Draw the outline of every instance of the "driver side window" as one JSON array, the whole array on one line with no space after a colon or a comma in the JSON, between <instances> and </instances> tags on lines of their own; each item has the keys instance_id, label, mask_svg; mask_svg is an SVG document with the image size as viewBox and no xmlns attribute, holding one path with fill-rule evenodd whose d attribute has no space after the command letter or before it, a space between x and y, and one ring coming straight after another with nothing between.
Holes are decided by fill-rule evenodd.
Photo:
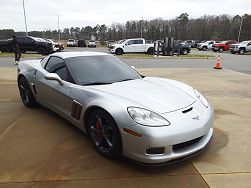
<instances>
[{"instance_id":1,"label":"driver side window","mask_svg":"<svg viewBox=\"0 0 251 188\"><path fill-rule=\"evenodd\" d=\"M58 74L61 79L69 82L72 82L72 80L67 70L64 60L58 57L52 56L51 56L48 61L45 67L45 71L46 70L51 73L55 73Z\"/></svg>"}]
</instances>

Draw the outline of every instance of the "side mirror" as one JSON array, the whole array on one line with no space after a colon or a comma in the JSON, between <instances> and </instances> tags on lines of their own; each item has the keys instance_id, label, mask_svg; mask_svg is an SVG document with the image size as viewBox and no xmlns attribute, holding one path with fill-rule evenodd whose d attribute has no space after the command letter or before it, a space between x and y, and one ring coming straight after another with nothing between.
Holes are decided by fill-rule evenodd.
<instances>
[{"instance_id":1,"label":"side mirror","mask_svg":"<svg viewBox=\"0 0 251 188\"><path fill-rule=\"evenodd\" d=\"M50 73L46 75L45 78L47 80L53 80L57 81L60 85L63 85L62 79L57 75L59 74L54 73Z\"/></svg>"},{"instance_id":2,"label":"side mirror","mask_svg":"<svg viewBox=\"0 0 251 188\"><path fill-rule=\"evenodd\" d=\"M126 47L128 44L129 43L125 43Z\"/></svg>"}]
</instances>

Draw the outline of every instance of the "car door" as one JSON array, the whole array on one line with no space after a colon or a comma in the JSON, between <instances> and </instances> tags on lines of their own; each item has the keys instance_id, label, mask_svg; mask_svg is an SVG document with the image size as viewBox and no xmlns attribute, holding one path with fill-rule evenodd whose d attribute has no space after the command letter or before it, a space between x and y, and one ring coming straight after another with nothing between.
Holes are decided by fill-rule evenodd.
<instances>
[{"instance_id":1,"label":"car door","mask_svg":"<svg viewBox=\"0 0 251 188\"><path fill-rule=\"evenodd\" d=\"M126 44L125 42L124 48L124 52L126 53L131 52L136 52L136 47L135 40L128 40Z\"/></svg>"},{"instance_id":2,"label":"car door","mask_svg":"<svg viewBox=\"0 0 251 188\"><path fill-rule=\"evenodd\" d=\"M247 45L247 51L250 52L251 52L251 43L250 41Z\"/></svg>"},{"instance_id":3,"label":"car door","mask_svg":"<svg viewBox=\"0 0 251 188\"><path fill-rule=\"evenodd\" d=\"M35 49L34 48L35 44L34 46L35 41L31 38L29 37L25 37L24 39L26 51L33 51L37 50Z\"/></svg>"},{"instance_id":4,"label":"car door","mask_svg":"<svg viewBox=\"0 0 251 188\"><path fill-rule=\"evenodd\" d=\"M141 52L139 53L145 52L145 48L146 46L147 45L143 44L143 42L144 44L143 39L138 39L136 40L135 41L135 47L136 51L134 52Z\"/></svg>"},{"instance_id":5,"label":"car door","mask_svg":"<svg viewBox=\"0 0 251 188\"><path fill-rule=\"evenodd\" d=\"M211 49L213 44L216 42L212 41L208 43L208 49Z\"/></svg>"},{"instance_id":6,"label":"car door","mask_svg":"<svg viewBox=\"0 0 251 188\"><path fill-rule=\"evenodd\" d=\"M64 60L60 58L55 56L51 56L47 62L44 69L38 71L34 73L35 79L35 84L37 99L51 109L55 111L68 119L70 118L72 100L70 96L71 90L71 86L72 84L70 75L66 67L65 62ZM58 74L61 79L62 79L63 85L59 84L57 81L53 80L49 80L45 79L46 75L50 74L48 73L54 73Z\"/></svg>"}]
</instances>

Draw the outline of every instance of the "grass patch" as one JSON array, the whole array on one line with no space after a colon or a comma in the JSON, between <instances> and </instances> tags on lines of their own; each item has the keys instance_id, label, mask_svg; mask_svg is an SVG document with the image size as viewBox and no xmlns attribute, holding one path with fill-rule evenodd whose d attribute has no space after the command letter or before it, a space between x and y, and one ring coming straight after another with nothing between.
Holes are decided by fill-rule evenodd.
<instances>
[{"instance_id":1,"label":"grass patch","mask_svg":"<svg viewBox=\"0 0 251 188\"><path fill-rule=\"evenodd\" d=\"M45 56L40 55L42 54L30 53L22 53L21 56L21 58L40 58ZM14 59L15 55L14 53L13 53L0 53L0 57L13 57Z\"/></svg>"},{"instance_id":2,"label":"grass patch","mask_svg":"<svg viewBox=\"0 0 251 188\"><path fill-rule=\"evenodd\" d=\"M158 57L153 55L143 54L122 54L124 55L120 55L116 57L127 59L157 59L155 58L160 59L207 59L214 58L216 57L212 55L198 54L191 54L176 56L178 55L170 56L160 56Z\"/></svg>"}]
</instances>

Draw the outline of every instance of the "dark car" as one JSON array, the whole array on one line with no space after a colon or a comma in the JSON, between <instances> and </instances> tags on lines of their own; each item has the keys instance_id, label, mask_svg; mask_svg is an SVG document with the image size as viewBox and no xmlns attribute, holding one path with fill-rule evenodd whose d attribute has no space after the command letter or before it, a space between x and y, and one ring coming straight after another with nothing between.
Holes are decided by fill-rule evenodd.
<instances>
[{"instance_id":1,"label":"dark car","mask_svg":"<svg viewBox=\"0 0 251 188\"><path fill-rule=\"evenodd\" d=\"M86 47L86 41L82 39L78 40L78 47Z\"/></svg>"},{"instance_id":2,"label":"dark car","mask_svg":"<svg viewBox=\"0 0 251 188\"><path fill-rule=\"evenodd\" d=\"M16 38L21 52L24 53L27 51L34 51L40 54L44 55L51 54L53 51L53 47L52 43L45 40L41 38L39 38L28 36L21 36ZM0 48L1 52L12 52L13 50L11 46L11 43L12 39L8 39L8 40L0 42Z\"/></svg>"},{"instance_id":3,"label":"dark car","mask_svg":"<svg viewBox=\"0 0 251 188\"><path fill-rule=\"evenodd\" d=\"M186 55L191 52L191 49L189 44L182 43L178 41L174 41L174 48L173 53L176 54L182 55ZM162 41L161 41L161 47L160 45L161 49L160 52L162 52L166 49L163 48L165 48L164 46L164 42ZM172 50L170 49L165 51L168 51L172 52Z\"/></svg>"}]
</instances>

